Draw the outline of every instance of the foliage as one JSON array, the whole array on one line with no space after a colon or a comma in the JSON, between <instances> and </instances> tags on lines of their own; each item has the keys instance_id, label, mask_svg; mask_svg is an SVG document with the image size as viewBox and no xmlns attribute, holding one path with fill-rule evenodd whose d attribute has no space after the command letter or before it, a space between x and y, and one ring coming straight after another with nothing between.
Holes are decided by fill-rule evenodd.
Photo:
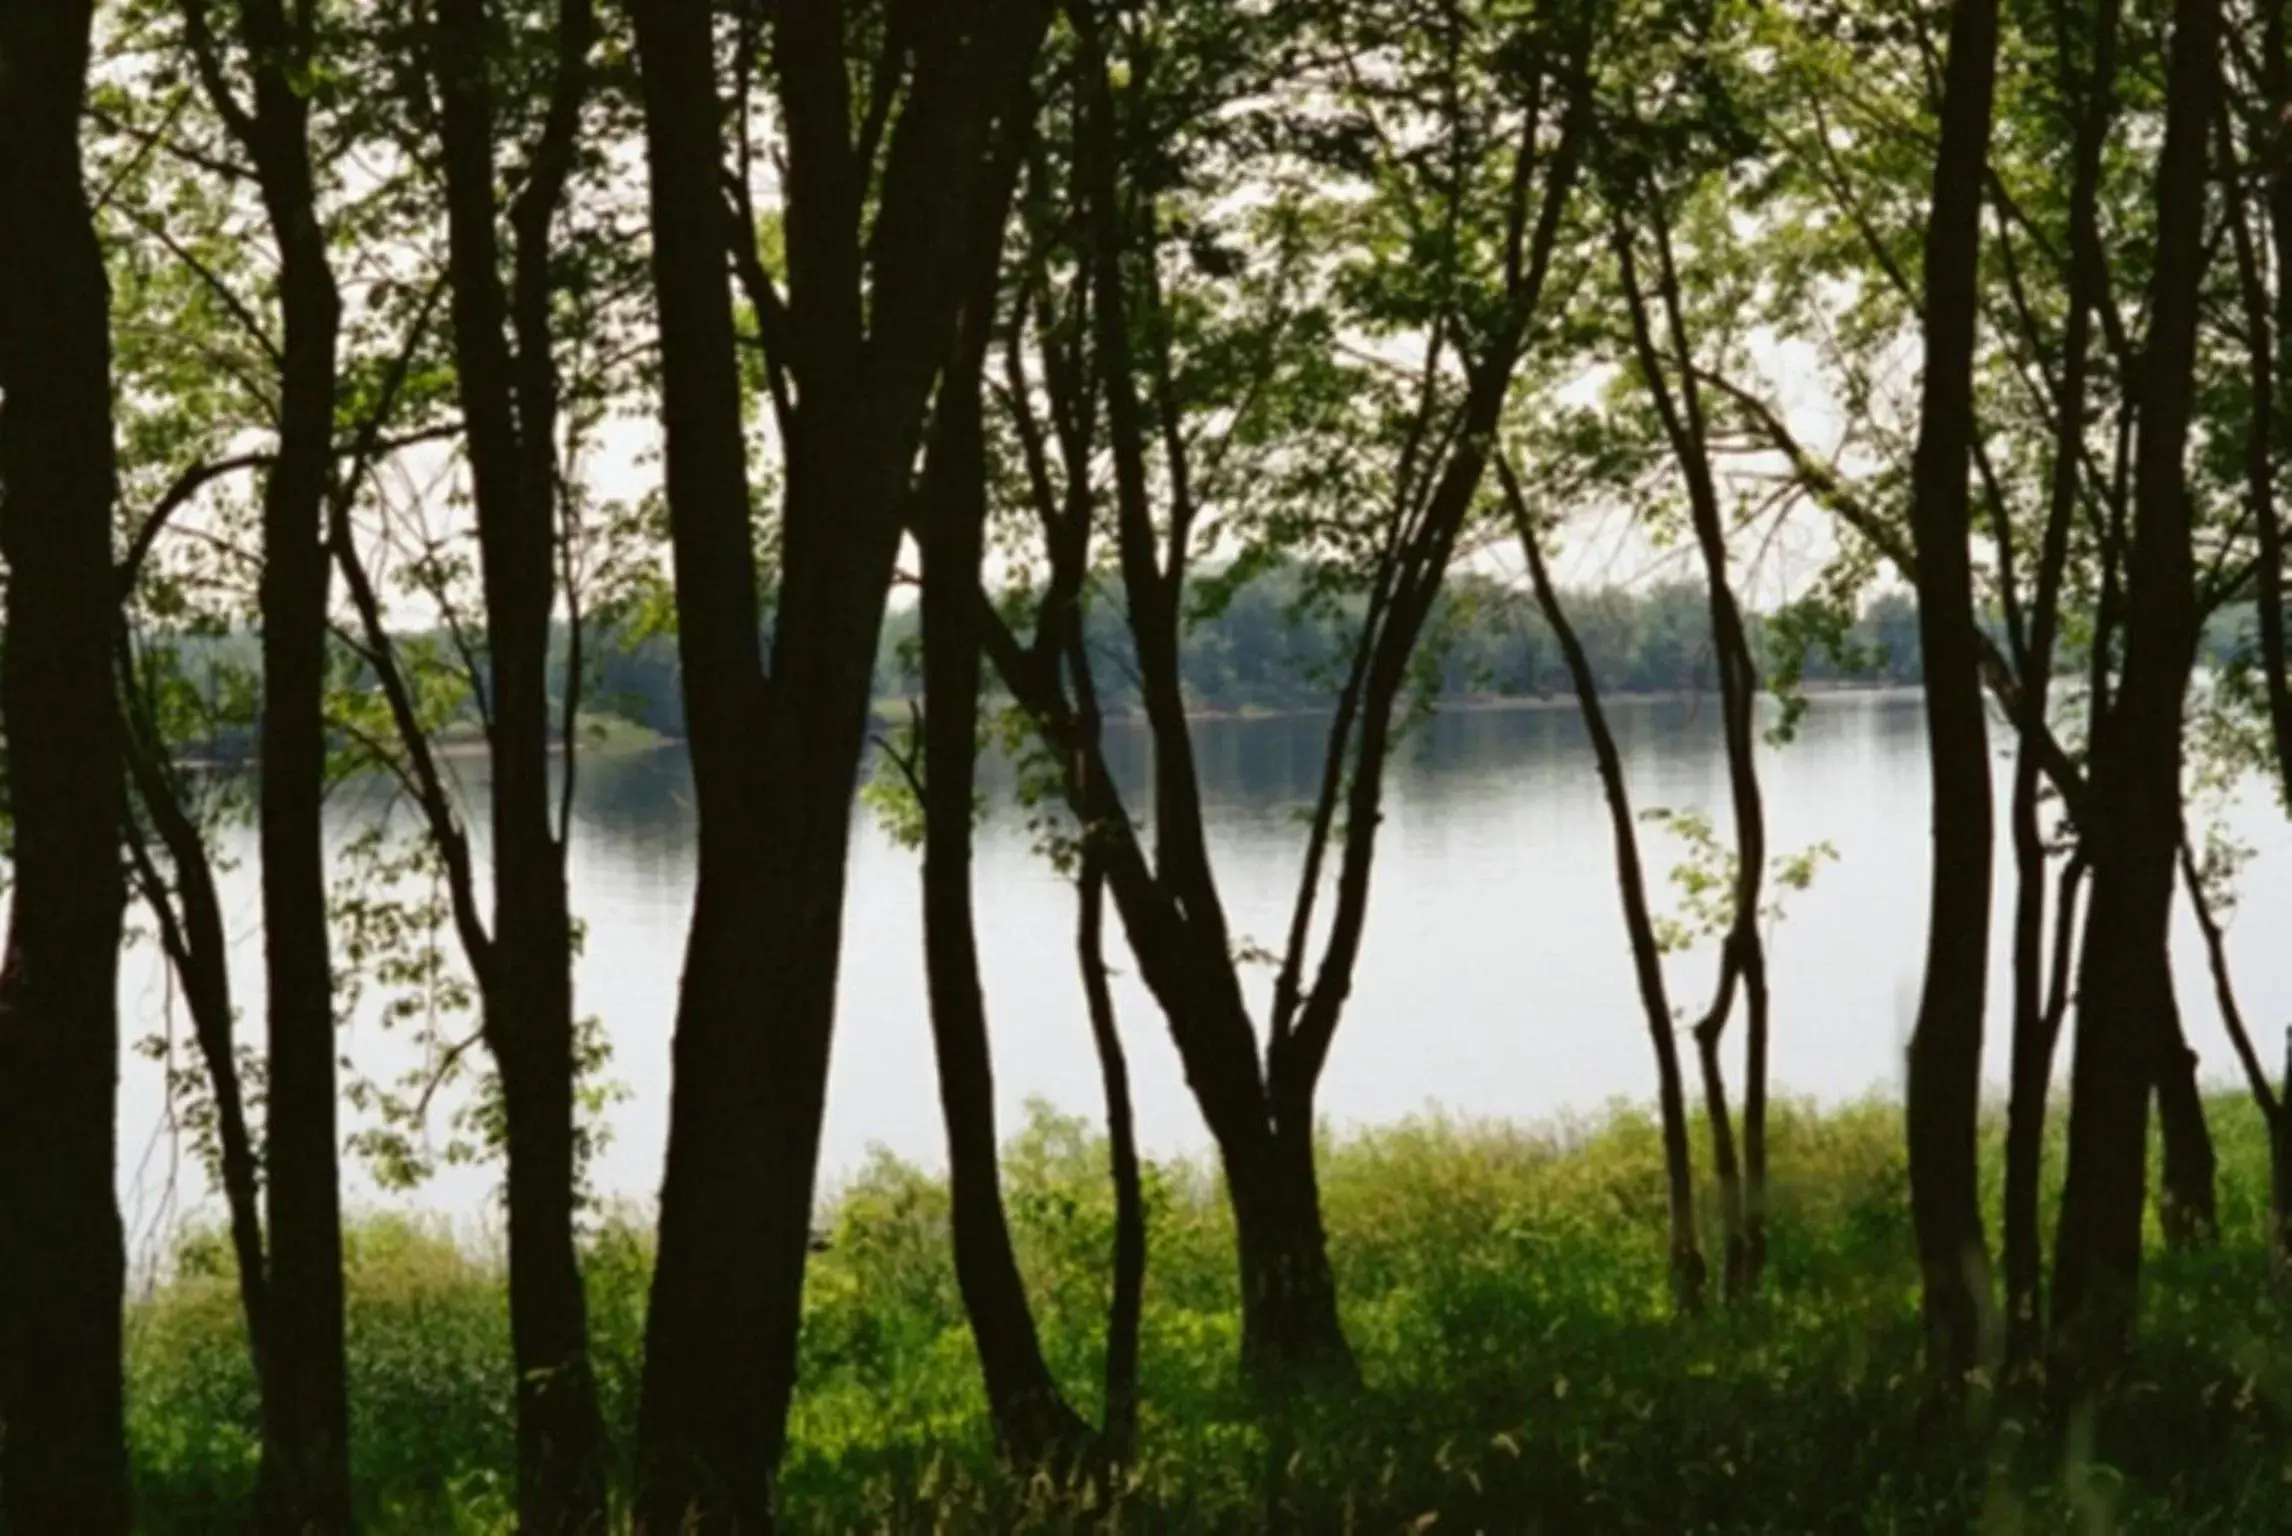
<instances>
[{"instance_id":1,"label":"foliage","mask_svg":"<svg viewBox=\"0 0 2292 1536\"><path fill-rule=\"evenodd\" d=\"M1915 1286L1895 1110L1885 1105L1777 1106L1774 1288L1749 1309L1675 1322L1664 1285L1661 1139L1644 1110L1544 1130L1428 1119L1327 1142L1322 1161L1333 1254L1368 1387L1264 1422L1233 1374L1236 1317L1229 1219L1210 1172L1188 1161L1150 1164L1144 1444L1112 1518L1098 1523L998 1466L950 1259L946 1186L921 1170L879 1157L833 1197L807 1288L804 1367L784 1481L791 1530L1255 1529L1278 1510L1305 1528L1678 1531L2255 1531L2292 1519L2280 1450L2292 1374L2265 1265L2265 1136L2247 1104L2211 1104L2223 1160L2220 1247L2161 1259L2140 1378L2100 1417L2060 1439L2018 1397L1978 1397L1961 1418L1935 1417L1920 1386ZM508 1531L512 1480L506 1304L494 1241L383 1217L355 1228L350 1275L351 1374L363 1527L380 1532ZM153 1533L204 1531L238 1524L253 1489L253 1401L224 1251L212 1237L191 1239L164 1284L131 1311L131 1389L138 1496ZM1112 1219L1101 1144L1076 1122L1039 1111L1005 1157L1010 1210L1054 1368L1085 1403L1098 1376ZM608 1420L623 1447L631 1424L649 1248L638 1216L609 1217L587 1242L590 1304Z\"/></svg>"}]
</instances>

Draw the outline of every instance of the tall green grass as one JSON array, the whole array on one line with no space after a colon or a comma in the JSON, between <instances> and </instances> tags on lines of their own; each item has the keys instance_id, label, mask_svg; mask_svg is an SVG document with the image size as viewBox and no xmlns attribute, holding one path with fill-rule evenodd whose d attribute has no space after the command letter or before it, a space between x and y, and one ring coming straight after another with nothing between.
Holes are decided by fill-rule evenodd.
<instances>
[{"instance_id":1,"label":"tall green grass","mask_svg":"<svg viewBox=\"0 0 2292 1536\"><path fill-rule=\"evenodd\" d=\"M1215 1530L1760 1531L2292 1531L2292 1341L2264 1258L2265 1136L2247 1105L2223 1099L2212 1106L2222 1157L2222 1243L2154 1264L2137 1378L2100 1414L2059 1428L2009 1394L1938 1410L1922 1389L1898 1109L1874 1103L1821 1112L1783 1105L1773 1125L1773 1250L1766 1294L1752 1306L1680 1323L1667 1310L1661 1148L1653 1121L1627 1108L1571 1131L1427 1121L1331 1139L1322 1166L1333 1257L1366 1386L1268 1421L1237 1381L1238 1316L1230 1225L1211 1171L1185 1162L1152 1170L1141 1456L1114 1507L1089 1516L998 1468L950 1260L944 1184L886 1157L864 1168L833 1202L832 1245L809 1270L802 1378L782 1487L791 1528L826 1531ZM407 1222L371 1220L353 1234L349 1304L356 1488L369 1531L506 1531L513 1485L510 1344L498 1253ZM130 1317L131 1427L142 1521L155 1532L235 1529L249 1508L256 1460L255 1405L225 1247L201 1236ZM1039 1112L1008 1151L1006 1189L1050 1361L1086 1412L1096 1413L1112 1215L1102 1147L1082 1124ZM634 1418L648 1255L640 1227L607 1220L589 1245L591 1318L606 1414L622 1455Z\"/></svg>"}]
</instances>

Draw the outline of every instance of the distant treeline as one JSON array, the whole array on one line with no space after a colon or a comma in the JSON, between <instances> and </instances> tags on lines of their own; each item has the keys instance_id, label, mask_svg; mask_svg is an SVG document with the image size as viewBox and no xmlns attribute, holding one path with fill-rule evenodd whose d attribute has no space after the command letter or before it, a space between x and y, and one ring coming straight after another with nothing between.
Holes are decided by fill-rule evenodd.
<instances>
[{"instance_id":1,"label":"distant treeline","mask_svg":"<svg viewBox=\"0 0 2292 1536\"><path fill-rule=\"evenodd\" d=\"M1191 614L1182 658L1189 703L1205 713L1317 709L1330 699L1360 610L1356 600L1307 600L1302 578L1278 569L1220 593L1220 604ZM1706 590L1698 583L1582 589L1562 596L1604 692L1620 696L1709 692L1714 686ZM1529 594L1486 576L1452 576L1422 662L1440 697L1450 700L1563 696L1571 691L1558 644ZM1887 591L1868 600L1850 625L1820 623L1799 612L1749 614L1750 641L1768 677L1790 672L1813 686L1915 686L1922 680L1915 601L1904 591ZM669 737L682 736L684 720L677 646L673 634L605 631L585 637L586 711ZM1121 714L1137 704L1123 615L1115 604L1095 604L1086 622L1105 708ZM210 698L241 691L222 685L224 675L252 681L260 655L253 635L233 635L178 643L185 677ZM920 694L918 613L910 604L887 613L875 678L879 705ZM2206 629L2203 657L2215 666L2228 663L2251 645L2249 604L2217 611ZM226 756L244 748L252 717L222 725L214 747ZM562 702L569 649L561 630L552 658L552 696ZM351 692L361 688L365 666L345 649L336 663ZM442 636L417 636L405 643L441 659L453 655ZM2064 666L2081 669L2082 661L2064 652ZM476 734L476 711L466 709L470 733Z\"/></svg>"},{"instance_id":2,"label":"distant treeline","mask_svg":"<svg viewBox=\"0 0 2292 1536\"><path fill-rule=\"evenodd\" d=\"M1183 656L1183 681L1190 704L1206 712L1292 710L1320 707L1329 700L1360 610L1354 601L1306 601L1300 578L1278 571L1237 586L1217 608L1191 614ZM1620 695L1705 691L1714 685L1706 591L1700 584L1668 583L1642 588L1580 591L1563 597L1603 689ZM1570 691L1559 647L1529 594L1484 576L1452 576L1433 643L1424 657L1446 698L1547 696ZM1871 601L1834 644L1806 643L1802 676L1815 684L1914 685L1920 677L1915 608L1906 595L1886 594ZM676 647L671 636L601 646L594 670L595 706L671 736L682 732ZM1123 615L1112 602L1095 604L1086 623L1103 703L1109 711L1126 712L1137 704ZM918 615L912 605L888 613L877 665L876 695L882 702L920 694ZM1776 666L1788 641L1771 615L1752 615L1753 644Z\"/></svg>"}]
</instances>

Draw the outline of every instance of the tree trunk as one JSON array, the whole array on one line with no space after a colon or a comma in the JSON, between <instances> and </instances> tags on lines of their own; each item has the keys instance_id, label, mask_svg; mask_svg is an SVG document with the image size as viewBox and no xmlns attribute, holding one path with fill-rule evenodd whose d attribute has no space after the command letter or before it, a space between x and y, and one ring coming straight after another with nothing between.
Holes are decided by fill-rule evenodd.
<instances>
[{"instance_id":1,"label":"tree trunk","mask_svg":"<svg viewBox=\"0 0 2292 1536\"><path fill-rule=\"evenodd\" d=\"M1637 840L1636 823L1620 756L1590 661L1551 581L1532 516L1507 459L1497 459L1499 481L1525 554L1536 600L1559 643L1592 744L1611 823L1620 894L1644 1016L1656 1060L1669 1209L1670 1262L1675 1306L1685 1316L1702 1311L1707 1272L1696 1227L1691 1144L1675 1028Z\"/></svg>"},{"instance_id":2,"label":"tree trunk","mask_svg":"<svg viewBox=\"0 0 2292 1536\"><path fill-rule=\"evenodd\" d=\"M607 1515L604 1438L590 1359L575 1220L576 1092L571 924L562 842L551 821L549 652L556 587L556 397L551 319L550 227L564 192L585 88L592 21L586 0L568 0L560 6L558 67L540 140L515 211L515 290L505 292L497 220L493 108L485 0L449 0L438 9L438 60L456 377L467 430L489 639L494 905L490 947L472 958L483 994L485 1034L501 1077L506 1125L511 1322L518 1383L518 1503L520 1530L540 1536L603 1530Z\"/></svg>"},{"instance_id":3,"label":"tree trunk","mask_svg":"<svg viewBox=\"0 0 2292 1536\"><path fill-rule=\"evenodd\" d=\"M2138 1295L2148 1102L2174 1006L2169 956L2169 918L2181 828L2181 724L2198 629L2185 453L2192 407L2199 291L2203 280L2207 145L2217 90L2221 21L2218 0L2176 0L2158 186L2159 233L2137 442L2133 546L2126 567L2124 681L2095 742L2092 794L2097 812L2094 889L2080 982L2067 1181L2062 1204L2054 1294L2057 1335L2071 1374L2113 1368L2130 1344Z\"/></svg>"},{"instance_id":4,"label":"tree trunk","mask_svg":"<svg viewBox=\"0 0 2292 1536\"><path fill-rule=\"evenodd\" d=\"M770 1530L770 1486L780 1433L771 1404L788 1386L793 1351L779 1339L772 1315L796 1302L787 1249L765 1216L776 1178L803 1176L773 1162L775 1093L765 1078L764 1033L808 1028L801 1006L765 955L786 945L787 914L768 899L769 862L785 853L766 836L766 713L739 392L716 201L719 154L707 16L666 5L635 6L650 171L654 272L660 312L665 463L679 612L678 641L700 823L698 880L675 1025L670 1136L650 1305L638 1448L637 1530L659 1536L687 1531L752 1533Z\"/></svg>"},{"instance_id":5,"label":"tree trunk","mask_svg":"<svg viewBox=\"0 0 2292 1536\"><path fill-rule=\"evenodd\" d=\"M2041 1196L2044 1132L2053 1063L2068 1000L2078 921L2077 899L2087 865L2081 852L2073 855L2061 873L2055 906L2053 950L2043 1003L2026 1028L2017 1006L2007 1125L2003 1231L2007 1305L2007 1359L2018 1366L2037 1361L2043 1336L2041 1226ZM2024 963L2017 952L2017 972Z\"/></svg>"},{"instance_id":6,"label":"tree trunk","mask_svg":"<svg viewBox=\"0 0 2292 1536\"><path fill-rule=\"evenodd\" d=\"M2119 0L2103 0L2094 28L2090 70L2081 82L2072 59L2070 10L2062 3L2053 10L2062 95L2079 106L2070 199L2071 256L2069 309L2061 342L2062 360L2047 515L2021 668L2021 707L2010 813L2017 877L2013 948L2013 1025L2002 1236L2006 1285L2006 1359L2011 1368L2037 1361L2043 1334L2040 1204L2045 1116L2076 928L2075 903L2086 865L2082 850L2072 855L2060 878L2052 963L2045 956L2047 853L2040 816L2061 588L2080 492L2091 338L2095 309L2106 300L2107 256L2101 244L2097 211L2101 161L2112 116ZM2000 508L2000 539L2011 547Z\"/></svg>"},{"instance_id":7,"label":"tree trunk","mask_svg":"<svg viewBox=\"0 0 2292 1536\"><path fill-rule=\"evenodd\" d=\"M802 406L788 441L771 677L763 672L741 397L726 269L719 108L708 10L651 0L635 6L660 319L667 480L683 681L700 826L699 874L674 1037L669 1139L638 1430L637 1527L648 1532L767 1530L791 1392L837 981L852 789L865 739L880 626L925 408L949 351L973 241L1006 213L983 194L989 146L1048 25L1047 5L1024 0L919 15L906 89L879 168L854 159L843 7L808 3L778 12L772 50L788 146L782 183L787 209L786 357Z\"/></svg>"},{"instance_id":8,"label":"tree trunk","mask_svg":"<svg viewBox=\"0 0 2292 1536\"><path fill-rule=\"evenodd\" d=\"M2292 1028L2287 1029L2285 1069L2276 1097L2274 1111L2267 1117L2270 1154L2270 1253L2279 1282L2292 1278L2292 1123L2292 1113L2285 1110L2286 1096L2292 1093Z\"/></svg>"},{"instance_id":9,"label":"tree trunk","mask_svg":"<svg viewBox=\"0 0 2292 1536\"><path fill-rule=\"evenodd\" d=\"M1749 1276L1742 1179L1720 1053L1724 1017L1723 1013L1701 1020L1693 1033L1697 1049L1721 1223L1722 1249L1722 1298L1732 1305L1748 1294Z\"/></svg>"},{"instance_id":10,"label":"tree trunk","mask_svg":"<svg viewBox=\"0 0 2292 1536\"><path fill-rule=\"evenodd\" d=\"M1920 427L1912 474L1912 517L1931 782L1933 861L1923 987L1908 1054L1906 1117L1912 1212L1921 1262L1929 1364L1954 1379L1978 1361L1991 1292L1978 1192L1978 1117L1991 890L1992 802L1970 562L1969 456L1973 437L1973 356L1979 306L1979 231L1995 72L1998 0L1958 0L1952 11L1940 130L1925 251L1925 360Z\"/></svg>"},{"instance_id":11,"label":"tree trunk","mask_svg":"<svg viewBox=\"0 0 2292 1536\"><path fill-rule=\"evenodd\" d=\"M122 1384L123 1242L114 1189L118 1052L117 963L124 897L118 850L124 804L112 658L119 613L111 566L112 501L115 491L108 286L84 183L78 136L90 53L92 6L55 0L0 0L0 347L0 547L9 568L0 694L7 730L15 884L0 978L0 1525L17 1532L126 1532L130 1517Z\"/></svg>"},{"instance_id":12,"label":"tree trunk","mask_svg":"<svg viewBox=\"0 0 2292 1536\"><path fill-rule=\"evenodd\" d=\"M229 946L207 848L160 763L154 718L147 701L139 700L123 723L123 743L131 780L174 864L176 891L171 895L131 816L127 824L131 860L159 926L163 948L181 986L212 1095L218 1159L244 1319L265 1437L276 1438L276 1402L265 1384L271 1369L260 1168L235 1051L235 1015L228 966ZM137 689L124 635L120 647L122 693Z\"/></svg>"},{"instance_id":13,"label":"tree trunk","mask_svg":"<svg viewBox=\"0 0 2292 1536\"><path fill-rule=\"evenodd\" d=\"M1300 1117L1280 1118L1265 1135L1219 1141L1235 1216L1242 1292L1242 1362L1245 1376L1278 1397L1315 1382L1350 1383L1355 1377L1353 1358L1342 1328L1321 1216L1309 1098Z\"/></svg>"},{"instance_id":14,"label":"tree trunk","mask_svg":"<svg viewBox=\"0 0 2292 1536\"><path fill-rule=\"evenodd\" d=\"M1716 1117L1712 1129L1726 1231L1725 1295L1735 1301L1755 1291L1765 1260L1767 1058L1769 1050L1769 1000L1759 906L1767 856L1763 800L1757 774L1754 714L1759 677L1729 576L1725 521L1713 469L1701 392L1662 191L1650 181L1641 185L1656 258L1654 295L1664 320L1665 347L1658 344L1647 291L1641 284L1631 210L1615 209L1611 240L1627 304L1636 362L1685 483L1690 514L1707 586L1711 636L1717 663L1731 806L1737 845L1731 914L1714 1002L1696 1029L1709 1105L1717 1112L1726 1097L1717 1051L1739 985L1748 995L1742 1174L1736 1172L1732 1128Z\"/></svg>"},{"instance_id":15,"label":"tree trunk","mask_svg":"<svg viewBox=\"0 0 2292 1536\"><path fill-rule=\"evenodd\" d=\"M969 309L934 412L924 475L922 555L924 898L926 966L942 1109L948 1136L954 1252L958 1283L977 1347L996 1433L1006 1455L1020 1464L1070 1470L1093 1436L1068 1403L1047 1366L1014 1251L1001 1193L991 1050L976 941L972 875L981 662L976 602L987 514L980 369L993 317L998 263L988 263Z\"/></svg>"},{"instance_id":16,"label":"tree trunk","mask_svg":"<svg viewBox=\"0 0 2292 1536\"><path fill-rule=\"evenodd\" d=\"M278 285L283 331L278 448L262 496L263 567L259 587L263 676L259 753L259 835L267 988L266 1184L277 1440L265 1445L264 1520L267 1528L300 1535L349 1529L350 1501L336 1078L322 811L326 749L323 715L329 570L323 530L331 481L340 302L317 209L309 140L309 97L296 67L310 47L278 0L248 0L240 16L254 85L252 116L237 107L215 64L211 88L252 158L279 257ZM205 6L195 2L186 12L203 31Z\"/></svg>"},{"instance_id":17,"label":"tree trunk","mask_svg":"<svg viewBox=\"0 0 2292 1536\"><path fill-rule=\"evenodd\" d=\"M1142 1180L1125 1052L1120 1040L1103 951L1104 880L1095 854L1086 844L1078 888L1078 957L1107 1104L1110 1168L1115 1200L1113 1279L1108 1316L1104 1392L1103 1446L1109 1460L1119 1466L1136 1454L1140 1342L1147 1237Z\"/></svg>"},{"instance_id":18,"label":"tree trunk","mask_svg":"<svg viewBox=\"0 0 2292 1536\"><path fill-rule=\"evenodd\" d=\"M2158 1023L2167 1033L2157 1046L2157 1108L2163 1151L2159 1200L2160 1225L2169 1247L2183 1248L2211 1242L2219 1234L2216 1190L2217 1158L2206 1120L2197 1074L2198 1057L2182 1040L2176 1008Z\"/></svg>"}]
</instances>

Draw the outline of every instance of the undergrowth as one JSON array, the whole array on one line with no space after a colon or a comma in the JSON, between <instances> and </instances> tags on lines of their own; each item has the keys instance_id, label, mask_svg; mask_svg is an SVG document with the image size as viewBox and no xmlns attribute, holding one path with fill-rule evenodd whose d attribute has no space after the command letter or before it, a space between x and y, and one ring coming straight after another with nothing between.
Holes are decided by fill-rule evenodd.
<instances>
[{"instance_id":1,"label":"undergrowth","mask_svg":"<svg viewBox=\"0 0 2292 1536\"><path fill-rule=\"evenodd\" d=\"M1333 1258L1365 1385L1270 1418L1241 1386L1232 1233L1212 1171L1191 1162L1153 1167L1140 1455L1116 1503L1093 1514L998 1467L951 1264L943 1181L882 1156L849 1181L826 1215L832 1242L810 1267L801 1382L781 1488L789 1528L820 1531L1251 1530L2190 1532L2292 1531L2292 1340L2265 1261L2265 1134L2247 1105L2222 1098L2211 1109L2221 1154L2222 1241L2212 1250L2154 1259L2136 1376L2099 1411L2062 1424L2011 1394L1976 1393L1945 1409L1923 1387L1898 1107L1777 1108L1770 1269L1758 1301L1685 1322L1669 1315L1660 1141L1652 1120L1627 1108L1568 1132L1430 1120L1330 1139L1321 1166ZM348 1300L355 1481L365 1530L508 1531L514 1485L508 1324L499 1249L404 1220L367 1219L352 1233ZM201 1233L130 1316L131 1435L142 1525L156 1533L237 1529L250 1509L257 1450L254 1401L225 1243ZM1096 1414L1113 1213L1102 1147L1082 1124L1039 1111L1008 1151L1005 1188L1049 1359L1084 1413ZM588 1242L591 1325L607 1424L624 1459L634 1421L649 1252L641 1224L606 1217Z\"/></svg>"}]
</instances>

